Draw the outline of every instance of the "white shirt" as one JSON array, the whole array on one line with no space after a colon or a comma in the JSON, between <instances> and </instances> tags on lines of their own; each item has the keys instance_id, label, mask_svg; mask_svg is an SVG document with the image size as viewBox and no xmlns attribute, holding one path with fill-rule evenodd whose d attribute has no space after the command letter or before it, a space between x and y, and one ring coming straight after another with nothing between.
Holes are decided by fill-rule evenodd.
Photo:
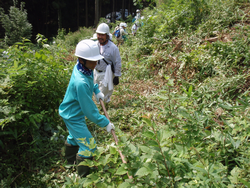
<instances>
[{"instance_id":1,"label":"white shirt","mask_svg":"<svg viewBox=\"0 0 250 188\"><path fill-rule=\"evenodd\" d=\"M110 64L114 64L115 71L114 76L121 76L121 59L118 47L112 42L110 41L108 41L107 45L101 46L98 41L98 44L100 48L100 52L103 57L104 55L104 59ZM105 72L106 70L107 64L102 60L101 59L95 68L96 70Z\"/></svg>"},{"instance_id":2,"label":"white shirt","mask_svg":"<svg viewBox=\"0 0 250 188\"><path fill-rule=\"evenodd\" d=\"M120 40L124 39L121 37L128 34L126 31L126 30L122 27L120 27L120 36L116 39Z\"/></svg>"},{"instance_id":3,"label":"white shirt","mask_svg":"<svg viewBox=\"0 0 250 188\"><path fill-rule=\"evenodd\" d=\"M136 33L136 32L138 28L136 24L133 25L131 31L132 29L132 34Z\"/></svg>"}]
</instances>

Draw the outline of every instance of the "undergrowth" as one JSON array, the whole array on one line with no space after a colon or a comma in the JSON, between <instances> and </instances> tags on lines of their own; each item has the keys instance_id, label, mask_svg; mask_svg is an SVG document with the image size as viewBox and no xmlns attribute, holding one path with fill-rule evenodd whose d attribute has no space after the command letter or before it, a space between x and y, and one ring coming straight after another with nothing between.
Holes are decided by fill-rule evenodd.
<instances>
[{"instance_id":1,"label":"undergrowth","mask_svg":"<svg viewBox=\"0 0 250 188\"><path fill-rule=\"evenodd\" d=\"M249 1L230 1L198 0L184 3L178 0L168 0L168 6L165 6L143 10L143 25L135 36L129 35L127 41L119 48L122 59L122 73L120 84L116 87L110 103L107 107L109 115L116 128L116 134L119 140L118 147L111 135L88 120L87 124L95 139L98 148L93 154L94 160L85 162L91 169L91 174L84 178L78 178L75 166L68 169L63 157L64 153L63 142L68 133L57 111L68 83L72 68L75 63L74 48L79 40L92 37L94 28L82 28L78 32L66 34L62 29L52 44L47 44L43 39L39 46L33 46L25 43L13 46L1 53L1 108L0 112L1 138L1 168L1 186L8 187L172 187L249 187L250 178L249 137L250 125L249 112L250 106L249 83L250 85L249 68L250 49L249 42ZM122 152L127 163L122 163L118 150ZM111 31L117 25L111 24ZM132 24L128 23L128 33ZM127 173L134 178L129 179ZM94 141L90 147L95 147Z\"/></svg>"}]
</instances>

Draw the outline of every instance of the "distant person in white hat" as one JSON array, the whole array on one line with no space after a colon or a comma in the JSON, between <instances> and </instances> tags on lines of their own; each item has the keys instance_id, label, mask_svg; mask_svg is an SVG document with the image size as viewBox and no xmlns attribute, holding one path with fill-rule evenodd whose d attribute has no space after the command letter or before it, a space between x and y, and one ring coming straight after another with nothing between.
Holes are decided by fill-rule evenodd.
<instances>
[{"instance_id":1,"label":"distant person in white hat","mask_svg":"<svg viewBox=\"0 0 250 188\"><path fill-rule=\"evenodd\" d=\"M94 77L94 82L98 84L99 86L100 91L104 94L104 102L109 103L111 100L111 96L113 92L114 88L114 85L118 85L119 83L119 78L121 75L121 59L120 55L119 50L115 44L109 40L110 38L110 32L109 27L106 23L102 23L97 27L96 34L97 32L98 44L100 49L100 53L104 58L98 61L96 68L95 66Z\"/></svg>"}]
</instances>

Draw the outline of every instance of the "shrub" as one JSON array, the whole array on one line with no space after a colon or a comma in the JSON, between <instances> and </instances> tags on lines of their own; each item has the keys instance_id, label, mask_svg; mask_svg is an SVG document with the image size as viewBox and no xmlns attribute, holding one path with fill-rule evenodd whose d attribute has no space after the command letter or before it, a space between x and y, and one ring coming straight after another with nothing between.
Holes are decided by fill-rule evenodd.
<instances>
[{"instance_id":1,"label":"shrub","mask_svg":"<svg viewBox=\"0 0 250 188\"><path fill-rule=\"evenodd\" d=\"M30 39L31 37L32 25L28 22L27 17L27 13L25 9L24 8L24 4L22 1L19 9L16 7L17 1L14 0L14 6L11 6L9 11L9 15L5 14L4 15L4 11L1 7L1 20L3 27L5 30L5 42L7 45L11 45L15 43L15 42L19 42L24 38Z\"/></svg>"},{"instance_id":2,"label":"shrub","mask_svg":"<svg viewBox=\"0 0 250 188\"><path fill-rule=\"evenodd\" d=\"M1 130L0 139L1 161L5 161L1 167L1 172L6 172L6 169L12 169L12 172L0 173L0 179L6 178L9 175L16 176L19 171L27 171L24 169L33 169L36 158L41 156L39 150L45 148L44 143L49 141L50 136L52 136L52 130L57 128L59 121L58 108L63 98L70 75L63 65L63 59L58 59L50 50L48 46L37 51L33 50L23 43L25 45L16 45L9 47L0 64L0 124Z\"/></svg>"}]
</instances>

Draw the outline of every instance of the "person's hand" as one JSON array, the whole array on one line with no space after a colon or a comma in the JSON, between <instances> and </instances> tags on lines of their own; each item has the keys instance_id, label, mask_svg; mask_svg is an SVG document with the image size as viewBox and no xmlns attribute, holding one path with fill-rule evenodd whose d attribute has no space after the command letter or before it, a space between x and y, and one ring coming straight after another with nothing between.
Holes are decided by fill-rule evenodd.
<instances>
[{"instance_id":1,"label":"person's hand","mask_svg":"<svg viewBox=\"0 0 250 188\"><path fill-rule=\"evenodd\" d=\"M120 84L119 83L119 77L115 76L113 80L113 84L116 85Z\"/></svg>"},{"instance_id":2,"label":"person's hand","mask_svg":"<svg viewBox=\"0 0 250 188\"><path fill-rule=\"evenodd\" d=\"M111 132L112 128L114 131L115 128L113 124L113 123L110 122L106 127L107 132Z\"/></svg>"},{"instance_id":3,"label":"person's hand","mask_svg":"<svg viewBox=\"0 0 250 188\"><path fill-rule=\"evenodd\" d=\"M96 100L99 105L99 101L101 98L104 102L104 94L101 92L99 92L99 93L94 96L96 96Z\"/></svg>"}]
</instances>

